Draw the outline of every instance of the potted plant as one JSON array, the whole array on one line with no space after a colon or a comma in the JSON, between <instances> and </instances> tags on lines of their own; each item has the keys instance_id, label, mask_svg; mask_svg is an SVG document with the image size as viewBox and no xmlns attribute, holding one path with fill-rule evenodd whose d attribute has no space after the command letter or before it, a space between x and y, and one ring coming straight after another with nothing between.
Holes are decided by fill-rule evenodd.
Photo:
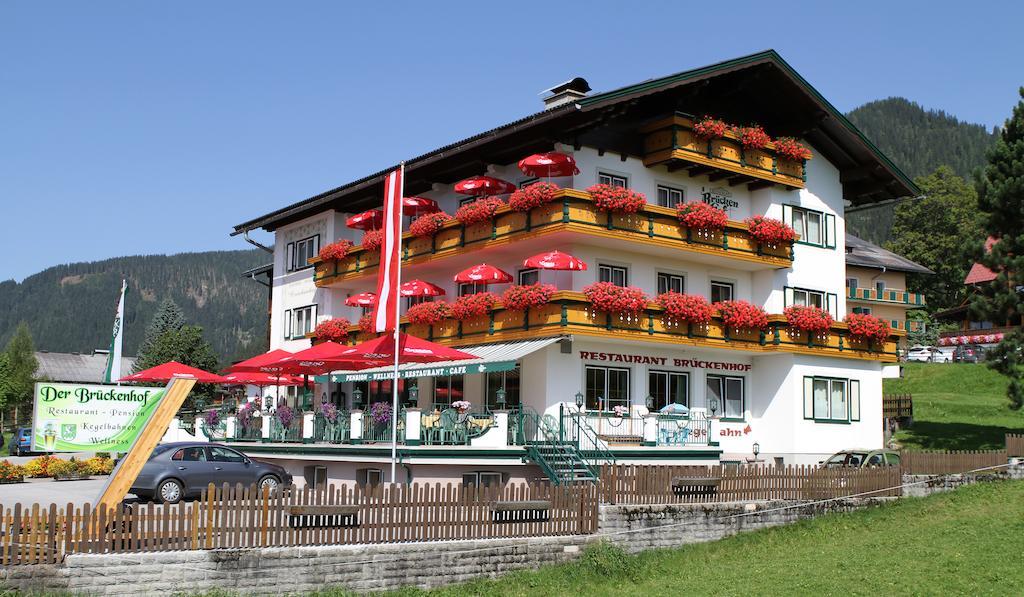
<instances>
[{"instance_id":1,"label":"potted plant","mask_svg":"<svg viewBox=\"0 0 1024 597\"><path fill-rule=\"evenodd\" d=\"M656 303L664 309L666 316L677 322L700 325L709 323L712 319L713 313L712 307L708 300L702 295L681 294L672 290L658 295L655 299Z\"/></svg>"},{"instance_id":2,"label":"potted plant","mask_svg":"<svg viewBox=\"0 0 1024 597\"><path fill-rule=\"evenodd\" d=\"M524 311L530 308L543 306L548 303L553 295L556 291L556 286L549 284L536 283L529 285L515 285L508 288L504 293L502 297L502 302L504 307L509 310L516 311Z\"/></svg>"},{"instance_id":3,"label":"potted plant","mask_svg":"<svg viewBox=\"0 0 1024 597\"><path fill-rule=\"evenodd\" d=\"M510 196L509 201L509 205L512 210L522 212L526 212L546 204L552 201L559 188L556 184L548 182L538 182L513 192Z\"/></svg>"},{"instance_id":4,"label":"potted plant","mask_svg":"<svg viewBox=\"0 0 1024 597\"><path fill-rule=\"evenodd\" d=\"M482 292L459 297L451 307L451 315L455 320L463 321L487 315L497 300L497 296L490 292Z\"/></svg>"},{"instance_id":5,"label":"potted plant","mask_svg":"<svg viewBox=\"0 0 1024 597\"><path fill-rule=\"evenodd\" d=\"M505 202L496 197L491 196L479 198L475 201L466 204L458 208L456 212L455 217L464 224L468 226L479 223L490 221L499 209L505 205Z\"/></svg>"},{"instance_id":6,"label":"potted plant","mask_svg":"<svg viewBox=\"0 0 1024 597\"><path fill-rule=\"evenodd\" d=\"M890 325L887 321L875 316L867 314L860 314L854 313L846 316L844 320L848 327L851 337L866 341L869 345L874 342L884 345L891 333Z\"/></svg>"},{"instance_id":7,"label":"potted plant","mask_svg":"<svg viewBox=\"0 0 1024 597\"><path fill-rule=\"evenodd\" d=\"M343 342L348 338L348 328L352 325L347 318L333 318L319 323L314 330L314 334L319 341Z\"/></svg>"},{"instance_id":8,"label":"potted plant","mask_svg":"<svg viewBox=\"0 0 1024 597\"><path fill-rule=\"evenodd\" d=\"M597 282L584 288L583 292L595 310L606 313L633 315L643 312L647 308L648 298L641 289L633 287L623 287L607 282Z\"/></svg>"},{"instance_id":9,"label":"potted plant","mask_svg":"<svg viewBox=\"0 0 1024 597\"><path fill-rule=\"evenodd\" d=\"M473 405L468 401L462 400L452 402L451 407L459 412L459 414L463 415L469 412Z\"/></svg>"},{"instance_id":10,"label":"potted plant","mask_svg":"<svg viewBox=\"0 0 1024 597\"><path fill-rule=\"evenodd\" d=\"M641 210L646 204L646 198L644 194L622 187L618 187L605 184L596 184L586 189L591 195L596 207L601 211L620 213L635 213Z\"/></svg>"},{"instance_id":11,"label":"potted plant","mask_svg":"<svg viewBox=\"0 0 1024 597\"><path fill-rule=\"evenodd\" d=\"M693 133L699 138L706 141L724 137L729 127L724 121L705 115L700 120L695 122L693 126Z\"/></svg>"},{"instance_id":12,"label":"potted plant","mask_svg":"<svg viewBox=\"0 0 1024 597\"><path fill-rule=\"evenodd\" d=\"M681 224L688 228L703 231L720 231L725 229L728 221L728 214L723 210L701 201L690 202L677 204L677 216Z\"/></svg>"},{"instance_id":13,"label":"potted plant","mask_svg":"<svg viewBox=\"0 0 1024 597\"><path fill-rule=\"evenodd\" d=\"M796 234L793 228L780 220L760 215L757 215L745 220L752 238L770 247L775 248L785 243L793 242L796 238Z\"/></svg>"},{"instance_id":14,"label":"potted plant","mask_svg":"<svg viewBox=\"0 0 1024 597\"><path fill-rule=\"evenodd\" d=\"M625 406L619 405L613 406L613 411L615 416L621 418L625 418L629 413L629 408Z\"/></svg>"},{"instance_id":15,"label":"potted plant","mask_svg":"<svg viewBox=\"0 0 1024 597\"><path fill-rule=\"evenodd\" d=\"M454 218L445 212L435 212L418 217L409 227L409 231L414 237L421 238L431 238L435 236L445 224Z\"/></svg>"},{"instance_id":16,"label":"potted plant","mask_svg":"<svg viewBox=\"0 0 1024 597\"><path fill-rule=\"evenodd\" d=\"M771 139L760 125L751 125L753 126L735 128L735 132L739 137L744 149L753 150L761 150L767 147L771 143Z\"/></svg>"},{"instance_id":17,"label":"potted plant","mask_svg":"<svg viewBox=\"0 0 1024 597\"><path fill-rule=\"evenodd\" d=\"M371 230L364 233L362 240L362 246L365 251L378 251L383 243L384 234L382 230Z\"/></svg>"},{"instance_id":18,"label":"potted plant","mask_svg":"<svg viewBox=\"0 0 1024 597\"><path fill-rule=\"evenodd\" d=\"M340 260L345 258L349 250L353 247L353 243L346 239L340 239L321 248L318 254L319 258L324 261Z\"/></svg>"},{"instance_id":19,"label":"potted plant","mask_svg":"<svg viewBox=\"0 0 1024 597\"><path fill-rule=\"evenodd\" d=\"M732 300L717 303L713 306L719 311L724 325L727 329L761 331L768 329L767 313L760 307L744 300Z\"/></svg>"},{"instance_id":20,"label":"potted plant","mask_svg":"<svg viewBox=\"0 0 1024 597\"><path fill-rule=\"evenodd\" d=\"M776 152L780 157L793 161L800 162L811 158L812 154L810 150L795 139L791 137L784 137L775 140L774 144Z\"/></svg>"},{"instance_id":21,"label":"potted plant","mask_svg":"<svg viewBox=\"0 0 1024 597\"><path fill-rule=\"evenodd\" d=\"M439 323L452 316L452 310L450 305L442 300L437 301L430 301L411 306L406 312L406 316L409 322L415 324L427 324L431 325Z\"/></svg>"}]
</instances>

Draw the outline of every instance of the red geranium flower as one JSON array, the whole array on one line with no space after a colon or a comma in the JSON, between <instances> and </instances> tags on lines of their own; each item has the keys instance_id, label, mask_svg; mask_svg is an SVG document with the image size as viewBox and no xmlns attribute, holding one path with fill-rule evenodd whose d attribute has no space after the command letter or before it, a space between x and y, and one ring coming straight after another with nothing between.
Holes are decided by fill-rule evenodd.
<instances>
[{"instance_id":1,"label":"red geranium flower","mask_svg":"<svg viewBox=\"0 0 1024 597\"><path fill-rule=\"evenodd\" d=\"M775 140L774 144L776 152L779 156L790 160L799 162L811 158L812 154L809 149L791 137L784 137Z\"/></svg>"},{"instance_id":2,"label":"red geranium flower","mask_svg":"<svg viewBox=\"0 0 1024 597\"><path fill-rule=\"evenodd\" d=\"M698 324L706 324L712 320L712 307L706 298L701 295L682 294L672 291L659 294L654 301L664 309L666 315L677 321Z\"/></svg>"},{"instance_id":3,"label":"red geranium flower","mask_svg":"<svg viewBox=\"0 0 1024 597\"><path fill-rule=\"evenodd\" d=\"M321 248L318 254L319 258L324 261L333 260L340 260L345 258L348 251L353 247L353 243L346 239L340 239Z\"/></svg>"},{"instance_id":4,"label":"red geranium flower","mask_svg":"<svg viewBox=\"0 0 1024 597\"><path fill-rule=\"evenodd\" d=\"M761 214L745 220L752 238L762 243L773 245L777 245L789 242L793 242L796 238L796 234L792 227L781 221L776 219L766 217Z\"/></svg>"},{"instance_id":5,"label":"red geranium flower","mask_svg":"<svg viewBox=\"0 0 1024 597\"><path fill-rule=\"evenodd\" d=\"M351 324L346 318L334 318L320 323L315 328L314 333L317 339L323 341L340 342L345 340L348 336L348 329Z\"/></svg>"},{"instance_id":6,"label":"red geranium flower","mask_svg":"<svg viewBox=\"0 0 1024 597\"><path fill-rule=\"evenodd\" d=\"M764 149L771 142L770 138L761 126L757 125L737 128L735 132L740 136L740 140L745 149Z\"/></svg>"},{"instance_id":7,"label":"red geranium flower","mask_svg":"<svg viewBox=\"0 0 1024 597\"><path fill-rule=\"evenodd\" d=\"M867 314L850 314L845 317L845 321L849 327L850 335L870 342L875 341L882 343L886 342L891 332L889 323L881 318Z\"/></svg>"},{"instance_id":8,"label":"red geranium flower","mask_svg":"<svg viewBox=\"0 0 1024 597\"><path fill-rule=\"evenodd\" d=\"M791 329L797 331L803 331L813 333L828 333L833 323L833 318L828 312L818 307L810 306L793 305L785 309L784 314Z\"/></svg>"},{"instance_id":9,"label":"red geranium flower","mask_svg":"<svg viewBox=\"0 0 1024 597\"><path fill-rule=\"evenodd\" d=\"M364 233L362 240L362 247L368 251L374 251L379 250L383 242L384 235L382 230L372 230Z\"/></svg>"},{"instance_id":10,"label":"red geranium flower","mask_svg":"<svg viewBox=\"0 0 1024 597\"><path fill-rule=\"evenodd\" d=\"M646 198L644 194L621 187L617 187L605 184L596 184L586 189L591 195L598 210L622 213L635 213L646 205Z\"/></svg>"},{"instance_id":11,"label":"red geranium flower","mask_svg":"<svg viewBox=\"0 0 1024 597\"><path fill-rule=\"evenodd\" d=\"M548 203L552 201L559 188L556 184L548 182L538 182L512 193L509 198L509 205L514 211L525 212Z\"/></svg>"},{"instance_id":12,"label":"red geranium flower","mask_svg":"<svg viewBox=\"0 0 1024 597\"><path fill-rule=\"evenodd\" d=\"M542 306L548 303L556 290L555 285L535 283L530 285L515 285L508 288L504 293L502 297L502 302L505 309L516 311L523 311L529 308Z\"/></svg>"},{"instance_id":13,"label":"red geranium flower","mask_svg":"<svg viewBox=\"0 0 1024 597\"><path fill-rule=\"evenodd\" d=\"M409 308L406 313L406 317L410 323L419 324L436 324L452 316L452 310L450 305L444 301L431 301L417 304Z\"/></svg>"},{"instance_id":14,"label":"red geranium flower","mask_svg":"<svg viewBox=\"0 0 1024 597\"><path fill-rule=\"evenodd\" d=\"M728 217L725 211L702 201L693 201L695 202L681 203L677 204L677 215L680 222L685 226L692 229L722 231L728 223Z\"/></svg>"},{"instance_id":15,"label":"red geranium flower","mask_svg":"<svg viewBox=\"0 0 1024 597\"><path fill-rule=\"evenodd\" d=\"M417 218L409 227L409 232L414 236L420 238L427 238L435 236L440 229L449 221L453 219L452 216L442 211L423 215Z\"/></svg>"},{"instance_id":16,"label":"red geranium flower","mask_svg":"<svg viewBox=\"0 0 1024 597\"><path fill-rule=\"evenodd\" d=\"M470 225L491 220L496 213L501 207L505 206L505 202L496 197L491 196L489 197L483 197L458 208L455 215L456 218L466 225Z\"/></svg>"},{"instance_id":17,"label":"red geranium flower","mask_svg":"<svg viewBox=\"0 0 1024 597\"><path fill-rule=\"evenodd\" d=\"M451 307L452 316L456 319L461 321L471 319L488 314L497 300L497 296L490 292L482 292L459 297Z\"/></svg>"},{"instance_id":18,"label":"red geranium flower","mask_svg":"<svg viewBox=\"0 0 1024 597\"><path fill-rule=\"evenodd\" d=\"M375 333L375 327L373 319L371 315L363 315L358 322L358 326L361 332L366 333Z\"/></svg>"},{"instance_id":19,"label":"red geranium flower","mask_svg":"<svg viewBox=\"0 0 1024 597\"><path fill-rule=\"evenodd\" d=\"M719 120L707 115L706 115L693 125L693 132L697 137L706 141L712 139L724 137L729 127L724 121Z\"/></svg>"},{"instance_id":20,"label":"red geranium flower","mask_svg":"<svg viewBox=\"0 0 1024 597\"><path fill-rule=\"evenodd\" d=\"M767 314L761 307L742 300L731 300L717 303L713 306L719 310L724 325L728 328L755 330L766 330L768 326Z\"/></svg>"},{"instance_id":21,"label":"red geranium flower","mask_svg":"<svg viewBox=\"0 0 1024 597\"><path fill-rule=\"evenodd\" d=\"M597 282L584 288L583 292L594 308L598 311L615 314L636 314L642 312L647 308L648 298L641 289L633 287L623 287L607 282Z\"/></svg>"}]
</instances>

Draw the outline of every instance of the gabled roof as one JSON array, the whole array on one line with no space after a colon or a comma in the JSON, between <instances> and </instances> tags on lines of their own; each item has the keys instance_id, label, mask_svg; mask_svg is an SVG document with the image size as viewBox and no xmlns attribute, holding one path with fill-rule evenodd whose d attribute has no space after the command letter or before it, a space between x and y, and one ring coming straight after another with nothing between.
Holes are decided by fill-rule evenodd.
<instances>
[{"instance_id":1,"label":"gabled roof","mask_svg":"<svg viewBox=\"0 0 1024 597\"><path fill-rule=\"evenodd\" d=\"M102 383L106 367L107 356L106 352L96 352L92 354L62 353L41 351L34 353L38 363L36 378L55 382L82 383L90 383L97 384ZM135 357L121 357L121 370L124 375L130 373L135 361Z\"/></svg>"},{"instance_id":2,"label":"gabled roof","mask_svg":"<svg viewBox=\"0 0 1024 597\"><path fill-rule=\"evenodd\" d=\"M997 274L981 263L974 263L967 275L964 282L965 285L984 283L996 280ZM985 247L986 253L995 244L995 240L992 236L986 239Z\"/></svg>"},{"instance_id":3,"label":"gabled roof","mask_svg":"<svg viewBox=\"0 0 1024 597\"><path fill-rule=\"evenodd\" d=\"M846 265L911 273L934 274L935 272L902 256L882 248L874 244L848 233L846 233Z\"/></svg>"},{"instance_id":4,"label":"gabled roof","mask_svg":"<svg viewBox=\"0 0 1024 597\"><path fill-rule=\"evenodd\" d=\"M548 150L556 140L576 145L595 145L622 155L642 155L643 149L634 132L639 125L678 111L700 114L707 112L734 122L759 121L774 134L803 137L839 169L845 199L857 204L920 194L918 188L849 121L772 49L762 52L596 94L534 114L405 161L407 195L429 190L433 182L449 183L483 171L488 163L511 163L532 152ZM383 175L399 166L395 164L375 173L240 224L234 227L233 235L257 228L270 230L327 209L353 212L380 206Z\"/></svg>"}]
</instances>

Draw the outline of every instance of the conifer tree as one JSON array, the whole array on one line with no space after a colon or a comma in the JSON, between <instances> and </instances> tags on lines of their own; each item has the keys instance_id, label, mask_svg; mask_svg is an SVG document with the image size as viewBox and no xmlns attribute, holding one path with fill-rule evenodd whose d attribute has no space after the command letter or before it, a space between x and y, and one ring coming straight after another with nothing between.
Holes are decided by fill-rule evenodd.
<instances>
[{"instance_id":1,"label":"conifer tree","mask_svg":"<svg viewBox=\"0 0 1024 597\"><path fill-rule=\"evenodd\" d=\"M156 342L163 334L180 330L185 324L184 314L180 307L170 298L165 298L161 303L147 328L142 342L137 352L137 358L133 368L133 373L167 361L166 360L149 364L153 359L149 357L154 351Z\"/></svg>"},{"instance_id":2,"label":"conifer tree","mask_svg":"<svg viewBox=\"0 0 1024 597\"><path fill-rule=\"evenodd\" d=\"M1020 409L1024 403L1024 330L1021 318L1024 313L1024 86L1019 91L1022 98L1015 107L1011 117L1006 123L995 145L987 154L988 163L976 182L979 206L986 214L984 229L994 241L987 251L979 244L976 250L977 260L996 273L996 280L981 286L971 305L972 311L976 317L1002 325L1017 326L1014 331L1005 335L1003 340L987 357L988 366L1009 378L1008 394L1011 409Z\"/></svg>"}]
</instances>

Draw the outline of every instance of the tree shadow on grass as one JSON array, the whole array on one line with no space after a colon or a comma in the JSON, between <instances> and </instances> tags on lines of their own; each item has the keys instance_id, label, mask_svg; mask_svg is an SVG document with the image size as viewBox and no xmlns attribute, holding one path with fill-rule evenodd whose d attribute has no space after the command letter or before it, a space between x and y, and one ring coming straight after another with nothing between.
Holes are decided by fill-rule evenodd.
<instances>
[{"instance_id":1,"label":"tree shadow on grass","mask_svg":"<svg viewBox=\"0 0 1024 597\"><path fill-rule=\"evenodd\" d=\"M964 423L952 423L917 421L911 427L899 431L893 439L902 446L913 449L946 450L984 450L1003 449L1005 445L1005 435L1009 433L1016 434L1024 434L1024 417L1020 427L1009 427L993 425L983 425Z\"/></svg>"}]
</instances>

